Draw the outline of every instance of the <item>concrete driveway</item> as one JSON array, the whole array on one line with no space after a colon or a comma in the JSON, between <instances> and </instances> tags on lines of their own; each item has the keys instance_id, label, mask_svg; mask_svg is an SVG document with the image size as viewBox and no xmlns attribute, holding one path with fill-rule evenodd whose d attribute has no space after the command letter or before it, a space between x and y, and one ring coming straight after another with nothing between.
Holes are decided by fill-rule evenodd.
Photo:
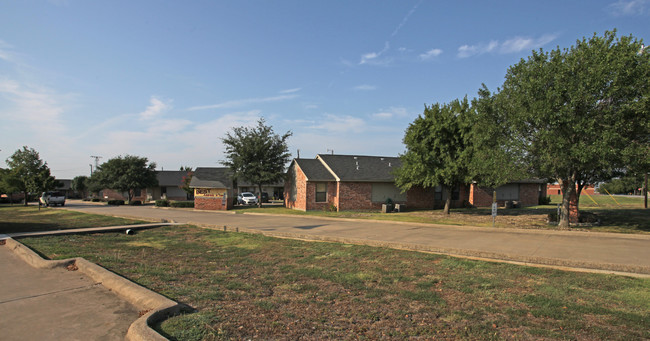
<instances>
[{"instance_id":1,"label":"concrete driveway","mask_svg":"<svg viewBox=\"0 0 650 341\"><path fill-rule=\"evenodd\" d=\"M431 252L466 257L533 265L549 266L584 271L625 273L643 277L650 277L650 235L633 235L595 232L500 229L485 227L461 227L442 225L294 216L254 214L237 214L233 212L197 211L189 209L166 209L149 206L106 206L71 200L63 209L92 213L151 220L184 223L232 231L262 233L266 235L311 240L319 240L371 245Z\"/></svg>"}]
</instances>

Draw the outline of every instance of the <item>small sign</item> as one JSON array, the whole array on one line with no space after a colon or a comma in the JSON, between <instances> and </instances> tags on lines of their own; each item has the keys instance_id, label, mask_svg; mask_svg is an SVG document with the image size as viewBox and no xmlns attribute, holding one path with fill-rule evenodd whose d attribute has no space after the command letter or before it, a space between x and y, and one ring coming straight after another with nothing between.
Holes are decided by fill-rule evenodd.
<instances>
[{"instance_id":1,"label":"small sign","mask_svg":"<svg viewBox=\"0 0 650 341\"><path fill-rule=\"evenodd\" d=\"M495 217L497 216L497 203L495 202L493 203L492 204L492 216Z\"/></svg>"}]
</instances>

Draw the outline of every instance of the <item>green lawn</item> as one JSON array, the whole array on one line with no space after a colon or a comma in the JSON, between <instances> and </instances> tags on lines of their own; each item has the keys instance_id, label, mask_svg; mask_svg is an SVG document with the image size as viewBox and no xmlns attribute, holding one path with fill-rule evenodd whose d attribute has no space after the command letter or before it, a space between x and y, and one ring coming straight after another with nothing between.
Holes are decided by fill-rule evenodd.
<instances>
[{"instance_id":1,"label":"green lawn","mask_svg":"<svg viewBox=\"0 0 650 341\"><path fill-rule=\"evenodd\" d=\"M452 209L450 215L443 214L441 210L424 210L385 214L375 211L350 211L334 212L318 210L307 212L289 209L279 206L268 205L261 208L253 206L237 206L234 211L241 214L254 213L300 215L342 218L367 219L392 221L469 226L476 226L493 227L493 222L490 208ZM595 213L602 222L597 226L583 226L573 229L603 232L630 233L650 233L650 209L643 209L643 199L638 197L615 197L620 206L609 196L592 196L597 205L586 195L582 195L580 201L580 210ZM553 194L551 204L515 209L499 209L495 224L495 228L557 229L557 225L548 225L547 220L548 214L557 211L557 204L561 202L561 197Z\"/></svg>"},{"instance_id":2,"label":"green lawn","mask_svg":"<svg viewBox=\"0 0 650 341\"><path fill-rule=\"evenodd\" d=\"M162 294L196 308L198 312L171 318L157 327L173 340L252 339L435 339L582 339L625 340L650 338L650 280L610 275L580 273L469 260L430 254L364 246L279 239L255 234L233 233L203 229L192 226L172 226L140 231L134 235L111 233L24 238L21 242L53 259L81 256ZM19 215L24 227L41 224L46 213L64 229L96 217L61 210L25 212L23 207L4 208L0 209L0 222ZM123 219L104 217L106 225L124 224Z\"/></svg>"},{"instance_id":3,"label":"green lawn","mask_svg":"<svg viewBox=\"0 0 650 341\"><path fill-rule=\"evenodd\" d=\"M144 223L141 221L137 221L100 215L93 215L59 209L42 207L39 211L38 206L6 205L2 204L0 207L0 233L28 232L82 228L111 226Z\"/></svg>"}]
</instances>

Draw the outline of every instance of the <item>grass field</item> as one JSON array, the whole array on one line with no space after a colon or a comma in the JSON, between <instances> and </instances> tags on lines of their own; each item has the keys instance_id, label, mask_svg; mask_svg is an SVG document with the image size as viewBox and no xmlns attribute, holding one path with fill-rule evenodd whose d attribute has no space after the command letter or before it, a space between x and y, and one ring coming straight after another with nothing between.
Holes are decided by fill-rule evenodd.
<instances>
[{"instance_id":1,"label":"grass field","mask_svg":"<svg viewBox=\"0 0 650 341\"><path fill-rule=\"evenodd\" d=\"M191 226L176 226L141 231L135 235L113 233L20 239L26 245L51 258L84 257L171 298L195 307L198 312L172 318L158 327L173 340L254 339L435 339L528 339L629 340L650 338L650 280L609 275L589 274L460 259L429 254L363 246L297 241L254 235L207 230ZM4 220L9 210L0 210L0 221Z\"/></svg>"},{"instance_id":2,"label":"grass field","mask_svg":"<svg viewBox=\"0 0 650 341\"><path fill-rule=\"evenodd\" d=\"M28 206L16 205L0 205L0 233L29 232L40 231L109 226L135 224L144 222L127 219L116 218L100 215L95 215L57 209L47 208L43 207L39 210L38 206L32 205Z\"/></svg>"},{"instance_id":3,"label":"grass field","mask_svg":"<svg viewBox=\"0 0 650 341\"><path fill-rule=\"evenodd\" d=\"M318 211L299 211L271 205L260 208L252 206L237 206L235 211L242 214L251 213L284 214L318 216L342 218L367 219L466 226L480 226L491 227L493 223L490 208L452 209L450 215L443 214L441 210L422 210L407 212L386 214L368 211L344 211L340 212ZM604 232L631 233L650 233L650 209L643 209L643 199L639 197L615 197L620 206L610 196L591 196L597 205L587 195L582 195L580 201L580 210L595 213L601 221L601 226L583 226L575 229ZM499 209L495 224L495 228L557 229L557 225L548 225L547 220L548 214L557 211L557 204L561 202L561 196L553 195L551 199L551 204L515 209Z\"/></svg>"}]
</instances>

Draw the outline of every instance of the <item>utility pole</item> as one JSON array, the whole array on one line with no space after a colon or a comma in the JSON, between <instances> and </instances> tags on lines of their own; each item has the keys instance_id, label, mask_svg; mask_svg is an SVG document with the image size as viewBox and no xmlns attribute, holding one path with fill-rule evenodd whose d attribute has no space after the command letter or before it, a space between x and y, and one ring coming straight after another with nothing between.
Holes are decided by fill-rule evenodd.
<instances>
[{"instance_id":1,"label":"utility pole","mask_svg":"<svg viewBox=\"0 0 650 341\"><path fill-rule=\"evenodd\" d=\"M93 165L91 164L89 164L90 168L90 174L92 177L93 171Z\"/></svg>"},{"instance_id":2,"label":"utility pole","mask_svg":"<svg viewBox=\"0 0 650 341\"><path fill-rule=\"evenodd\" d=\"M99 169L98 168L99 163L99 159L103 158L104 157L100 156L91 155L90 157L95 159L95 170ZM91 169L91 176L92 174L92 167Z\"/></svg>"}]
</instances>

